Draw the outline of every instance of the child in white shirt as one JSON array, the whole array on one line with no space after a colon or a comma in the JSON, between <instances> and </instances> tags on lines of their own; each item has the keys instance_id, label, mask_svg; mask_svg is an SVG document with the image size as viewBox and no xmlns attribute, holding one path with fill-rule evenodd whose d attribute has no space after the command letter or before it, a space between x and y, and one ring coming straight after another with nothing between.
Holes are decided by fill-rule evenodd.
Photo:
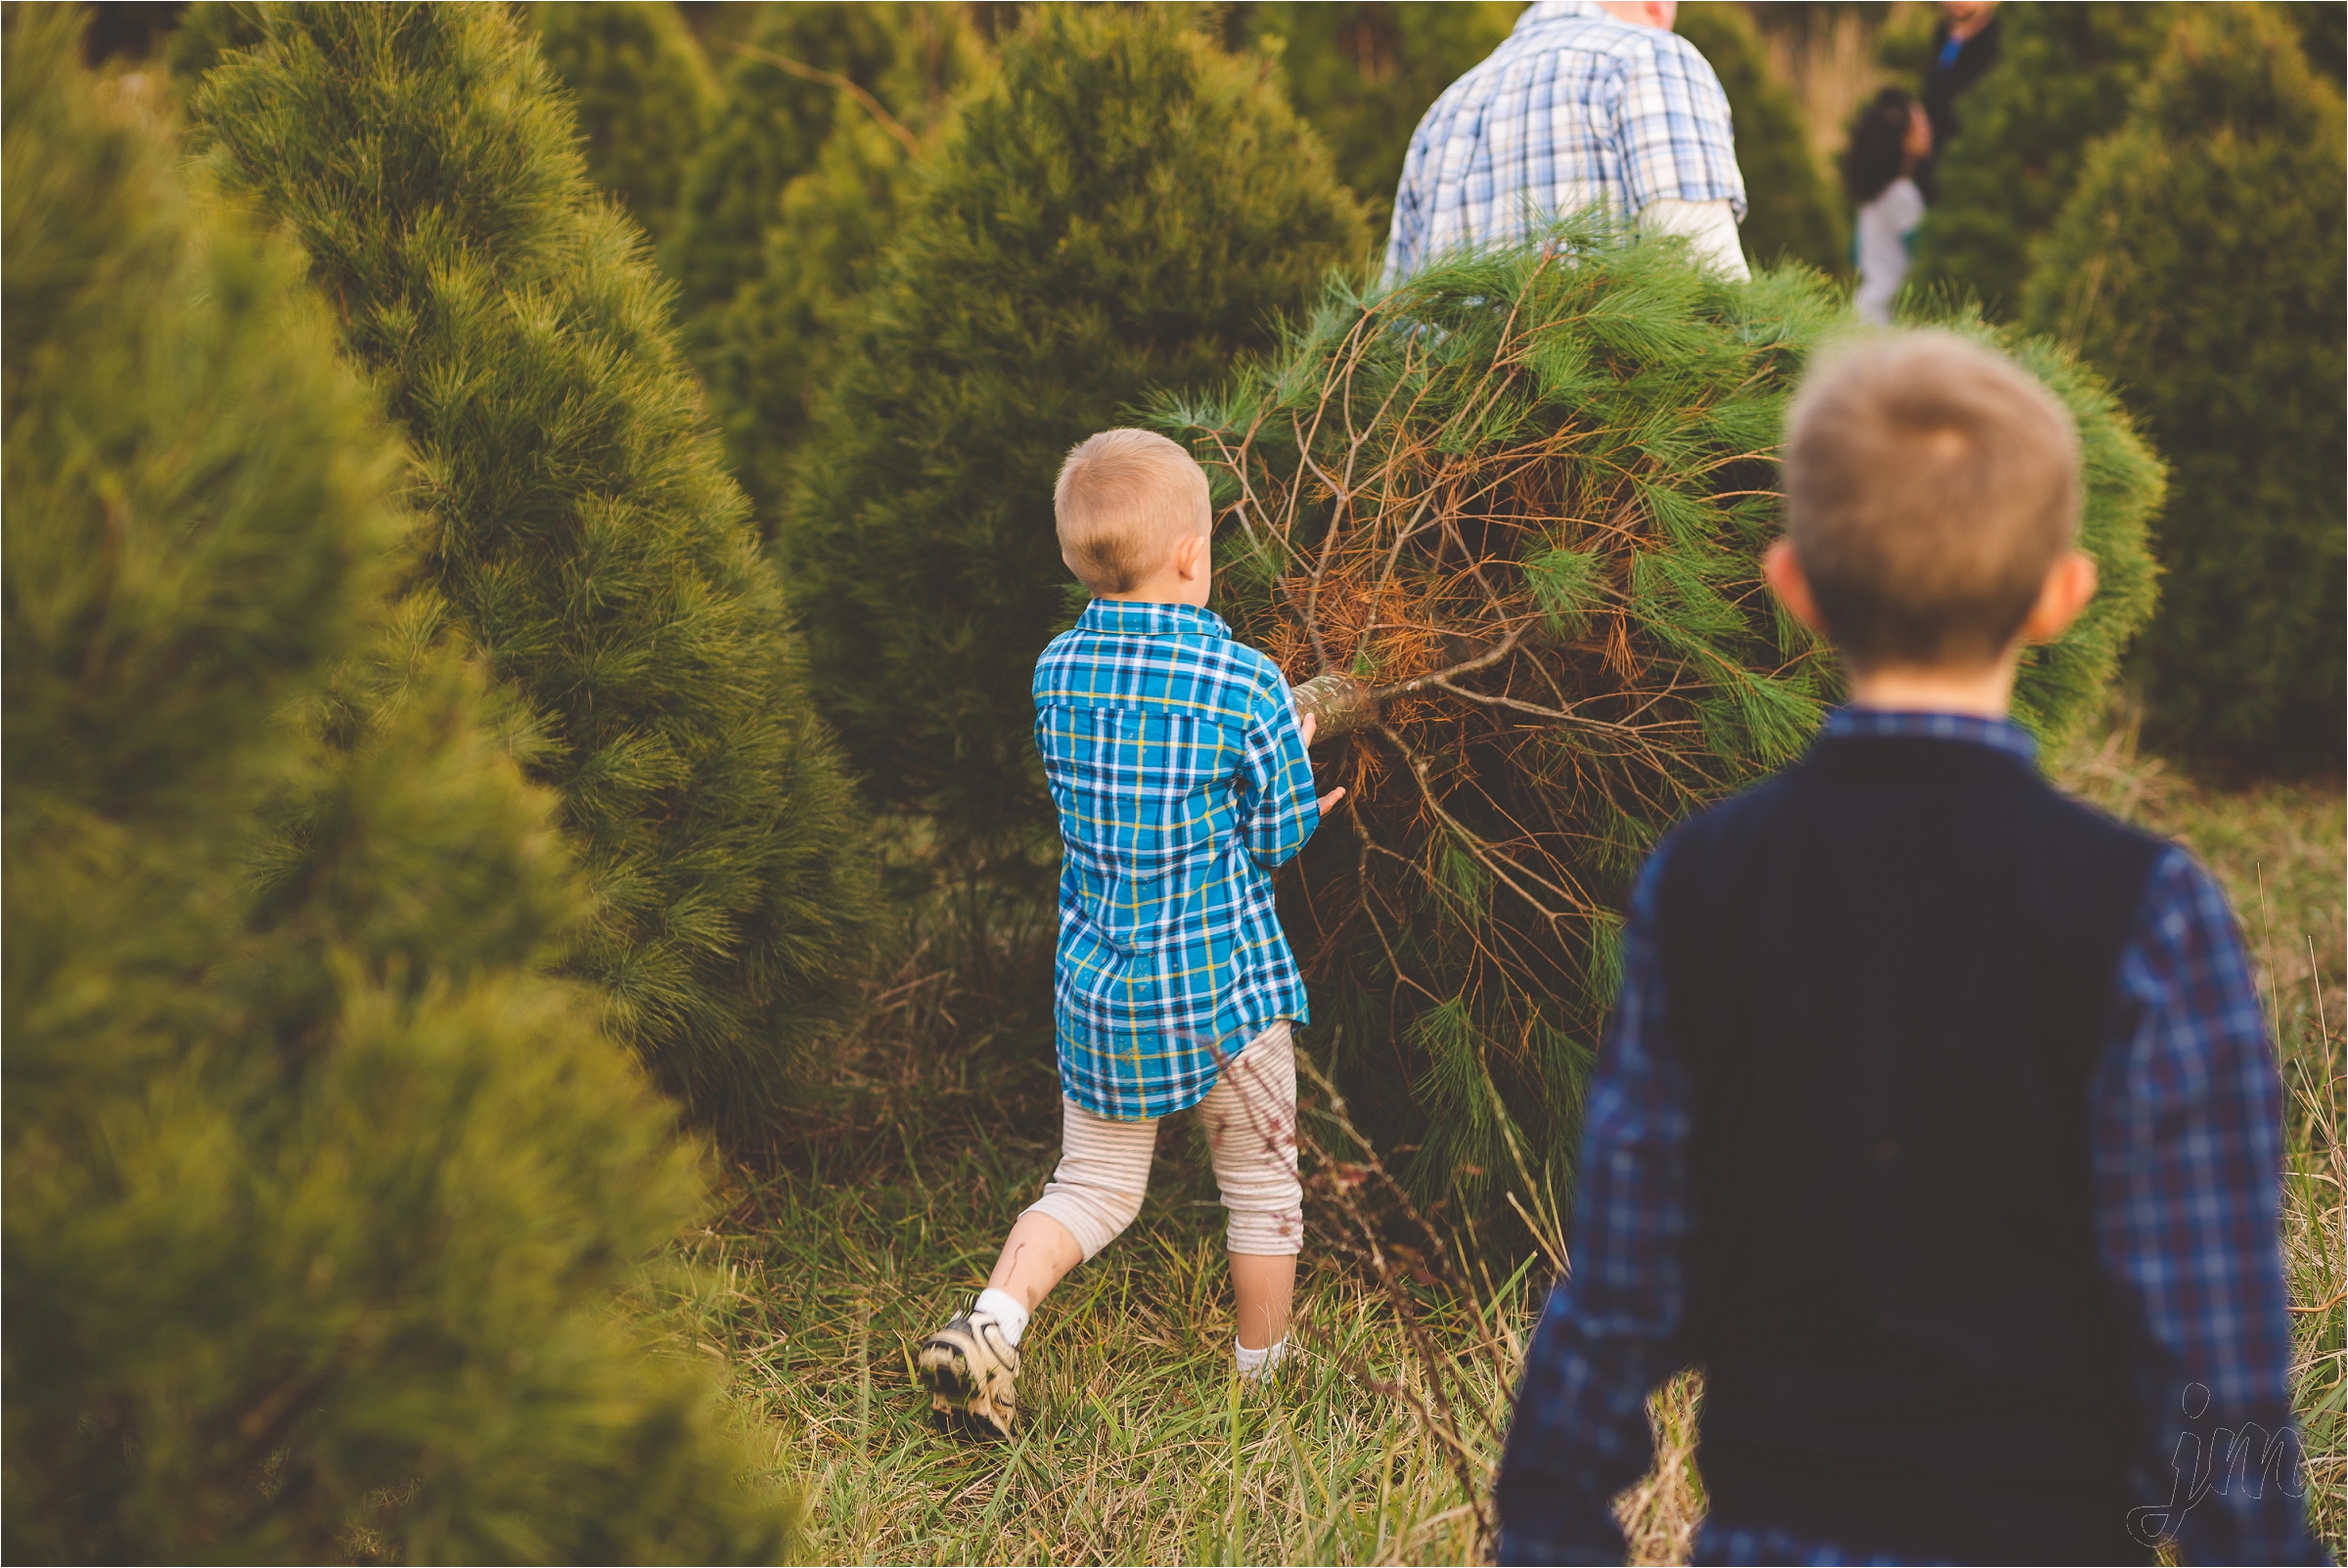
<instances>
[{"instance_id":1,"label":"child in white shirt","mask_svg":"<svg viewBox=\"0 0 2348 1568\"><path fill-rule=\"evenodd\" d=\"M1859 316L1874 326L1892 325L1892 305L1909 270L1916 235L1925 211L1925 201L1911 175L1919 162L1930 156L1933 147L1931 124L1922 105L1897 87L1885 89L1863 111L1851 132L1843 159L1844 185L1858 208L1853 248L1860 279L1855 300Z\"/></svg>"}]
</instances>

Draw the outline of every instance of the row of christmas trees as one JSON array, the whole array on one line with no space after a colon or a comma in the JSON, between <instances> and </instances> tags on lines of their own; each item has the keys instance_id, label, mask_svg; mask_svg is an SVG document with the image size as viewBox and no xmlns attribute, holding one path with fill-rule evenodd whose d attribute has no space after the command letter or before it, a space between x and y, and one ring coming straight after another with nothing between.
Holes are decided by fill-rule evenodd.
<instances>
[{"instance_id":1,"label":"row of christmas trees","mask_svg":"<svg viewBox=\"0 0 2348 1568\"><path fill-rule=\"evenodd\" d=\"M699 35L665 0L534 6L547 58L576 98L592 177L623 199L659 244L660 262L679 285L688 351L705 379L737 470L770 526L787 510L792 455L808 433L815 386L823 386L909 180L939 145L958 97L992 80L1000 67L989 9L931 2L727 8ZM1512 3L1301 4L1251 0L1190 20L1214 26L1216 42L1277 65L1277 88L1328 149L1328 169L1362 207L1367 222L1348 242L1363 248L1381 231L1416 119L1440 91L1505 38L1520 7ZM1744 239L1757 259L1789 257L1833 273L1846 265L1847 226L1811 158L1793 96L1769 73L1758 34L1740 6L1701 0L1682 9L1679 24L1719 67L1736 109L1738 153L1755 193Z\"/></svg>"},{"instance_id":2,"label":"row of christmas trees","mask_svg":"<svg viewBox=\"0 0 2348 1568\"><path fill-rule=\"evenodd\" d=\"M2152 729L2167 743L2248 768L2337 768L2344 741L2343 517L2348 499L2339 454L2348 442L2348 318L2344 318L2343 224L2348 224L2348 155L2342 139L2342 8L2331 5L2040 4L2004 7L2002 59L1963 104L1964 128L1941 165L1941 199L1920 233L1918 277L1925 287L1972 292L1997 313L2054 336L2112 379L2172 466L2174 485L2158 526L2164 605L2139 651Z\"/></svg>"},{"instance_id":3,"label":"row of christmas trees","mask_svg":"<svg viewBox=\"0 0 2348 1568\"><path fill-rule=\"evenodd\" d=\"M1523 255L1441 270L1387 297L1352 289L1375 229L1354 180L1388 179L1396 93L1363 64L1359 8L1246 8L1216 37L1169 8L1048 8L988 38L959 6L758 7L715 72L669 7L548 6L528 23L498 8L197 7L171 44L180 167L163 106L81 78L56 12L7 16L7 1145L9 1544L23 1555L761 1555L790 1521L706 1385L658 1354L640 1262L706 1202L695 1157L633 1067L734 1143L776 1138L792 1084L852 995L876 913L869 812L918 812L962 863L1016 879L1051 822L1026 740L1032 655L1071 609L1051 540L1049 478L1066 445L1104 423L1147 417L1202 441L1223 496L1291 495L1282 529L1232 537L1226 605L1307 674L1297 551L1439 492L1453 499L1384 587L1314 602L1363 623L1362 674L1415 655L1387 633L1520 649L1344 751L1359 809L1291 893L1290 920L1391 1138L1447 1129L1428 1180L1526 1154L1562 1183L1622 876L1672 815L1787 754L1835 678L1758 588L1776 418L1807 353L1840 319L1830 289L1797 270L1736 291L1593 230L1570 276ZM2084 722L2151 598L2145 535L2162 474L2101 386L2049 343L2014 341L2078 413L2090 446L2089 534L2112 593L2028 678L2032 721L2054 736ZM2164 82L2244 78L2268 20L2196 20ZM1310 425L1335 366L1424 392L1411 416ZM1426 55L1475 58L1504 8L1396 8ZM1379 467L1340 505L1308 474L1341 427ZM1453 537L1488 562L1489 604L1454 604ZM1280 35L1287 76L1230 45Z\"/></svg>"},{"instance_id":4,"label":"row of christmas trees","mask_svg":"<svg viewBox=\"0 0 2348 1568\"><path fill-rule=\"evenodd\" d=\"M1244 355L1271 346L1272 365L1234 395L1317 374L1325 319L1360 320L1358 301L1317 295L1317 279L1374 245L1373 194L1334 176L1390 178L1410 115L1328 162L1297 108L1352 136L1327 38L1299 25L1270 69L1167 18L1061 15L981 43L952 31L962 12L893 12L900 60L972 62L959 101L938 77L882 105L897 125L830 83L835 175L799 175L772 202L763 272L729 299L702 369L803 606L816 692L877 805L926 817L947 846L1005 876L1034 864L1021 850L1051 818L1026 739L1028 666L1071 609L1044 498L1059 454L1091 428L1225 381ZM2340 287L2338 90L2308 67L2296 17L2257 7L2088 8L2014 6L2008 65L1981 89L1948 168L1947 213L2052 226L2025 311L2004 310L1991 269L1955 257L1956 222L1939 230L1938 280L2117 377L2159 446L2183 455L2153 537L2169 604L2140 662L2168 739L2255 764L2337 757L2340 723ZM1311 874L1294 925L1332 934L1317 976L1346 1008L1377 1003L1349 1034L1390 1050L1376 1081L1409 1085L1396 1136L1476 1125L1494 1053L1529 1062L1550 1029L1586 1049L1605 969L1604 920L1549 921L1538 944L1499 943L1513 878L1461 847L1456 820L1414 823L1397 858L1414 891L1389 896L1374 963L1336 957L1362 930L1350 874ZM1789 236L1832 227L1788 99L1769 83L1750 22L1738 8L1690 6L1680 22L1719 65L1738 113L1739 154L1758 198L1748 247L1801 260ZM1603 864L1635 857L1683 799L1669 787L1639 795L1510 751L1512 768L1584 787L1556 829ZM772 91L806 93L809 67L882 84L889 67L822 53L818 12L784 7L739 70L772 70ZM1644 363L1699 384L1701 355L1669 298L1652 291L1627 298ZM2147 515L2159 491L2112 438L2101 445L2096 491L2115 515ZM1710 728L1705 789L1723 788L1773 754L1751 723ZM2133 539L2105 561L2113 652L2141 619ZM1713 518L1711 580L1752 592L1749 539ZM2081 137L2054 201L2021 175L2067 133ZM1808 345L1813 305L1781 287L1774 337ZM701 294L686 213L668 250L690 308ZM2074 683L2052 733L2090 715L2101 700L2103 673ZM1678 610L1683 653L1721 628L1713 606ZM1674 488L1705 493L1701 454L1664 459ZM2048 104L2104 103L2102 124L2050 123ZM1521 812L1485 834L1549 854ZM2127 70L2109 78L2088 37L2124 39ZM1610 909L1608 874L1575 874L1590 910ZM1551 1151L1571 1145L1567 1114L1532 1142ZM1502 945L1520 954L1486 987L1482 960ZM1331 834L1323 856L1369 856L1360 837ZM1575 353L1603 350L1608 329L1583 321ZM1314 325L1270 346L1273 312ZM1247 604L1247 566L1235 561L1225 605ZM1498 27L1506 14L1462 10L1453 25ZM1458 1163L1494 1166L1497 1132ZM1567 992L1584 1000L1544 1013L1530 1000ZM1234 37L1265 26L1265 7L1233 24ZM1481 279L1463 298L1516 297ZM1381 804L1365 780L1358 818ZM1473 961L1433 958L1448 941Z\"/></svg>"},{"instance_id":5,"label":"row of christmas trees","mask_svg":"<svg viewBox=\"0 0 2348 1568\"><path fill-rule=\"evenodd\" d=\"M2177 467L2177 490L2157 535L2169 605L2137 658L2155 736L2169 745L2250 770L2323 765L2343 743L2340 559L2341 352L2337 25L2329 8L2043 4L2009 7L2003 63L1965 102L1965 131L1943 160L1943 198L1924 230L1917 282L2058 338L2114 379ZM883 261L919 243L894 231L941 178L963 179L1000 149L952 161L971 135L958 106L997 95L1004 42L981 31L990 11L938 4L745 7L700 37L664 3L539 7L549 56L580 101L593 171L662 239L660 260L679 286L688 346L765 533L790 535L793 510L834 505L835 456L817 433L818 406L863 355L866 324L895 321L882 297ZM1513 24L1513 5L1250 5L1216 13L1219 43L1258 53L1259 99L1286 101L1333 153L1327 169L1363 211L1310 257L1354 261L1373 245L1418 112ZM1839 274L1849 232L1838 202L1822 183L1793 96L1774 78L1744 7L1695 2L1677 18L1729 88L1753 208L1742 236L1756 262L1791 260ZM1016 242L986 281L931 312L959 320L1066 276L1066 259L1019 253ZM1259 346L1262 334L1212 304L1152 299L1151 332L1220 348ZM1238 254L1199 260L1242 309L1299 309L1317 272L1263 279ZM1102 411L1199 381L1187 364L1136 361L1097 375ZM1106 163L1071 169L1067 179L1106 202L1129 169ZM846 701L835 714L868 774L885 759ZM1263 203L1236 196L1194 216L1219 222ZM982 374L1025 405L1025 378L994 366ZM1113 294L1166 281L1139 273L1097 280Z\"/></svg>"}]
</instances>

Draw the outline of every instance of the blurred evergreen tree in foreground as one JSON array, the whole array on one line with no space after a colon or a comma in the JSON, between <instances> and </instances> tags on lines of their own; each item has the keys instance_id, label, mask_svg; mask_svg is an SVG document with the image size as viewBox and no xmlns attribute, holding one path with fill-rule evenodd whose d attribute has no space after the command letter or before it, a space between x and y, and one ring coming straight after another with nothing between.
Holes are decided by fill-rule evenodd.
<instances>
[{"instance_id":1,"label":"blurred evergreen tree in foreground","mask_svg":"<svg viewBox=\"0 0 2348 1568\"><path fill-rule=\"evenodd\" d=\"M2172 464L2171 495L2156 531L2165 576L2163 611L2144 640L2150 722L2163 742L2253 767L2337 767L2345 734L2343 536L2348 508L2341 454L2348 448L2348 319L2343 312L2348 176L2340 91L2309 68L2289 18L2264 6L2199 8L2182 22L2121 129L2087 152L2078 187L2045 243L2024 299L2030 328L2061 336L2117 382Z\"/></svg>"},{"instance_id":2,"label":"blurred evergreen tree in foreground","mask_svg":"<svg viewBox=\"0 0 2348 1568\"><path fill-rule=\"evenodd\" d=\"M779 575L762 557L666 318L666 291L632 221L597 198L585 179L568 112L529 38L506 12L489 7L284 5L264 10L264 43L224 57L194 94L196 132L228 184L303 243L316 281L343 317L348 351L375 376L418 456L417 503L431 516L423 568L538 729L529 771L555 787L600 900L566 963L603 986L608 1023L699 1116L738 1139L762 1142L815 1041L849 1002L875 901L865 825L809 700Z\"/></svg>"},{"instance_id":3,"label":"blurred evergreen tree in foreground","mask_svg":"<svg viewBox=\"0 0 2348 1568\"><path fill-rule=\"evenodd\" d=\"M1740 242L1750 263L1757 268L1789 258L1835 276L1851 272L1848 224L1839 193L1830 186L1812 152L1802 110L1792 91L1772 73L1764 42L1744 7L1720 0L1693 0L1679 8L1674 30L1693 43L1718 74L1732 109L1737 159L1746 187L1748 211L1740 227Z\"/></svg>"},{"instance_id":4,"label":"blurred evergreen tree in foreground","mask_svg":"<svg viewBox=\"0 0 2348 1568\"><path fill-rule=\"evenodd\" d=\"M2276 7L2279 17L2294 27L2311 67L2338 88L2348 76L2348 5L2292 3Z\"/></svg>"},{"instance_id":5,"label":"blurred evergreen tree in foreground","mask_svg":"<svg viewBox=\"0 0 2348 1568\"><path fill-rule=\"evenodd\" d=\"M2034 244L2053 226L2080 174L2089 145L2117 127L2177 19L2178 7L2165 3L2107 4L2048 0L2006 6L2001 13L2002 52L1997 63L1963 100L1964 132L1938 159L1940 194L1919 233L1912 287L1941 286L1977 297L1995 319L2018 315Z\"/></svg>"},{"instance_id":6,"label":"blurred evergreen tree in foreground","mask_svg":"<svg viewBox=\"0 0 2348 1568\"><path fill-rule=\"evenodd\" d=\"M1215 383L1243 352L1269 345L1275 314L1306 305L1331 268L1361 266L1371 246L1358 205L1335 180L1318 141L1259 71L1163 10L1042 8L1004 45L1001 74L952 121L899 217L801 465L784 536L808 627L816 687L882 802L933 813L948 843L984 852L1031 842L1053 820L1034 757L1029 689L1035 655L1072 610L1053 526L1052 482L1067 448L1160 389Z\"/></svg>"},{"instance_id":7,"label":"blurred evergreen tree in foreground","mask_svg":"<svg viewBox=\"0 0 2348 1568\"><path fill-rule=\"evenodd\" d=\"M1364 1128L1385 1148L1417 1144L1409 1169L1424 1190L1568 1198L1586 1069L1617 983L1620 915L1639 862L1672 822L1798 755L1840 682L1829 658L1762 587L1758 558L1779 532L1777 454L1785 403L1817 345L1851 323L1835 291L1807 269L1787 268L1736 287L1689 266L1683 247L1616 241L1602 220L1577 219L1559 228L1569 266L1532 246L1436 266L1384 293L1334 289L1307 323L1221 396L1159 407L1160 428L1190 441L1219 482L1216 606L1297 682L1334 672L1373 689L1377 721L1315 751L1317 780L1351 791L1283 885L1284 921L1315 989L1314 1047L1330 1054ZM2024 663L2016 717L2054 743L2099 714L2121 650L2154 599L2145 529L2161 497L2161 469L2100 381L2045 339L1999 339L2074 412L2082 433L2087 486L2082 542L2102 566L2101 591L2078 625Z\"/></svg>"},{"instance_id":8,"label":"blurred evergreen tree in foreground","mask_svg":"<svg viewBox=\"0 0 2348 1568\"><path fill-rule=\"evenodd\" d=\"M621 1049L598 1031L592 991L540 973L586 911L546 792L523 782L511 753L531 738L412 570L411 523L390 501L406 468L290 253L186 191L137 104L103 101L72 62L72 8L10 9L0 105L0 366L4 507L5 871L5 1551L12 1561L770 1560L790 1546L790 1509L744 1481L766 1457L724 1434L701 1364L655 1353L656 1335L622 1303L645 1259L703 1211L699 1159Z\"/></svg>"},{"instance_id":9,"label":"blurred evergreen tree in foreground","mask_svg":"<svg viewBox=\"0 0 2348 1568\"><path fill-rule=\"evenodd\" d=\"M699 43L670 0L540 0L529 9L548 63L572 96L591 180L619 197L656 243L669 232L686 176L716 111L719 89Z\"/></svg>"}]
</instances>

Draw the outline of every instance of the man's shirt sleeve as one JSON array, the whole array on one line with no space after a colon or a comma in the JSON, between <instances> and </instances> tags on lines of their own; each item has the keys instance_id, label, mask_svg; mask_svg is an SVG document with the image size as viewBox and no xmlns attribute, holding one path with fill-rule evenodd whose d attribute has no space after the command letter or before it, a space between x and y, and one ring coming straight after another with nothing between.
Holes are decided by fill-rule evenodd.
<instances>
[{"instance_id":1,"label":"man's shirt sleeve","mask_svg":"<svg viewBox=\"0 0 2348 1568\"><path fill-rule=\"evenodd\" d=\"M1657 888L1664 855L1656 851L1634 892L1623 941L1623 986L1596 1065L1582 1148L1570 1274L1554 1290L1530 1347L1498 1482L1502 1563L1622 1562L1626 1546L1610 1503L1615 1494L1645 1473L1653 1460L1646 1396L1679 1365L1673 1343L1685 1312L1682 1244L1690 1229L1686 1153L1690 1123L1686 1075L1667 1046L1665 1001L1655 936Z\"/></svg>"},{"instance_id":2,"label":"man's shirt sleeve","mask_svg":"<svg viewBox=\"0 0 2348 1568\"><path fill-rule=\"evenodd\" d=\"M2278 1232L2281 1097L2268 1028L2236 927L2222 890L2189 855L2172 848L2148 877L2133 938L2121 959L2113 1035L2093 1093L2094 1149L2101 1259L2141 1326L2140 1393L2146 1402L2154 1444L2144 1459L2155 1504L2137 1509L2129 1524L2141 1542L2175 1536L2190 1561L2293 1563L2323 1560L2305 1523L2305 1483L2289 1390L2291 1344Z\"/></svg>"},{"instance_id":3,"label":"man's shirt sleeve","mask_svg":"<svg viewBox=\"0 0 2348 1568\"><path fill-rule=\"evenodd\" d=\"M1736 157L1730 106L1716 74L1694 46L1674 34L1661 33L1642 63L1628 73L1619 109L1619 139L1628 217L1633 217L1657 200L1674 200L1694 203L1728 200L1740 222L1748 209L1745 189Z\"/></svg>"},{"instance_id":4,"label":"man's shirt sleeve","mask_svg":"<svg viewBox=\"0 0 2348 1568\"><path fill-rule=\"evenodd\" d=\"M1298 852L1319 824L1319 811L1311 765L1287 683L1274 671L1266 687L1259 687L1251 701L1237 789L1237 809L1245 846L1251 857L1268 871L1284 864Z\"/></svg>"}]
</instances>

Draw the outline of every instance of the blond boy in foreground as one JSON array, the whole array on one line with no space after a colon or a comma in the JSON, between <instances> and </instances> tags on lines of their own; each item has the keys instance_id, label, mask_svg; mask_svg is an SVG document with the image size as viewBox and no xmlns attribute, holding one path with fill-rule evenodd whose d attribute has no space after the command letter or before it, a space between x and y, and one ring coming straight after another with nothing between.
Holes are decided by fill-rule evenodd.
<instances>
[{"instance_id":1,"label":"blond boy in foreground","mask_svg":"<svg viewBox=\"0 0 2348 1568\"><path fill-rule=\"evenodd\" d=\"M1070 451L1054 491L1061 559L1095 598L1074 628L1049 645L1035 671L1036 735L1064 840L1054 1009L1063 1116L1063 1156L1039 1200L1017 1219L978 1301L924 1342L917 1366L943 1429L980 1438L1009 1436L1016 1414L1016 1347L1036 1307L1070 1268L1094 1256L1134 1220L1145 1193L1159 1119L1196 1105L1227 1210L1240 1376L1260 1377L1282 1359L1302 1228L1290 1026L1308 1021L1304 988L1274 912L1271 874L1300 849L1341 789L1316 799L1307 752L1313 724L1297 721L1282 672L1205 608L1211 583L1211 509L1206 475L1175 442L1140 429L1108 429Z\"/></svg>"},{"instance_id":2,"label":"blond boy in foreground","mask_svg":"<svg viewBox=\"0 0 2348 1568\"><path fill-rule=\"evenodd\" d=\"M1683 1366L1704 1369L1698 1457L1710 1502L1696 1562L2145 1562L2168 1540L2192 1562L2316 1562L2288 1385L2290 1347L2278 1241L2280 1091L2250 971L2225 896L2185 851L2104 818L2049 786L2009 708L2023 646L2059 636L2095 591L2095 563L2075 547L2080 461L2070 420L2041 385L2001 356L1944 334L1871 338L1813 371L1788 417L1786 532L1765 568L1781 601L1841 651L1852 693L1800 764L1679 827L1654 850L1632 897L1621 990L1591 1087L1569 1277L1557 1286L1531 1347L1498 1486L1503 1563L1623 1561L1611 1499L1651 1463L1646 1395Z\"/></svg>"}]
</instances>

